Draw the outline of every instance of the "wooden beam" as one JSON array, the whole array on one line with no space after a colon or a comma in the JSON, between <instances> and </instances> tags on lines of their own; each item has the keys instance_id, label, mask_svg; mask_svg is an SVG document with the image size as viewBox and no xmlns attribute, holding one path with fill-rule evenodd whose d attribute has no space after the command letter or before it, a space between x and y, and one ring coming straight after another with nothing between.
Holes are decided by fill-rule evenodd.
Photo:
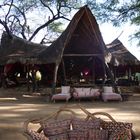
<instances>
[{"instance_id":1,"label":"wooden beam","mask_svg":"<svg viewBox=\"0 0 140 140\"><path fill-rule=\"evenodd\" d=\"M95 66L96 68L95 64L95 60L93 56L93 60L92 64L93 62L92 73L92 81L93 83L91 84L95 84Z\"/></svg>"},{"instance_id":2,"label":"wooden beam","mask_svg":"<svg viewBox=\"0 0 140 140\"><path fill-rule=\"evenodd\" d=\"M62 63L63 73L64 79L63 78L64 81L65 86L67 83L66 77L66 73L64 60L62 57Z\"/></svg>"},{"instance_id":3,"label":"wooden beam","mask_svg":"<svg viewBox=\"0 0 140 140\"><path fill-rule=\"evenodd\" d=\"M54 74L53 81L52 90L52 94L55 94L55 91L57 79L57 74L59 66L59 64L57 62L55 65Z\"/></svg>"}]
</instances>

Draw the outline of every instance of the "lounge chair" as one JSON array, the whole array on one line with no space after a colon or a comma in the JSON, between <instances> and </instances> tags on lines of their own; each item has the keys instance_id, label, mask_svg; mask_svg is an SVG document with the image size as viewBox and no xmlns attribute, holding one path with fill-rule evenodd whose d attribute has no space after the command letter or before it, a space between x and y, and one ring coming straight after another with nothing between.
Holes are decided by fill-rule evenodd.
<instances>
[{"instance_id":1,"label":"lounge chair","mask_svg":"<svg viewBox=\"0 0 140 140\"><path fill-rule=\"evenodd\" d=\"M121 95L113 92L113 88L111 87L104 86L103 88L102 97L103 101L106 102L110 100L122 101L122 99Z\"/></svg>"},{"instance_id":2,"label":"lounge chair","mask_svg":"<svg viewBox=\"0 0 140 140\"><path fill-rule=\"evenodd\" d=\"M68 102L71 97L70 88L70 86L62 86L61 89L61 93L54 94L52 97L52 101L56 102L54 101L58 100L66 100Z\"/></svg>"}]
</instances>

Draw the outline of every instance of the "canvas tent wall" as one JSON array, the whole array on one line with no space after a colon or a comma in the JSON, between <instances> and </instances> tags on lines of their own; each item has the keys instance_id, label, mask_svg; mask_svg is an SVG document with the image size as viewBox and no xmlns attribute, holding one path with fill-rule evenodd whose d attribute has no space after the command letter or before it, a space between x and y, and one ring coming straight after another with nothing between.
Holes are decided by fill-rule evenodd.
<instances>
[{"instance_id":1,"label":"canvas tent wall","mask_svg":"<svg viewBox=\"0 0 140 140\"><path fill-rule=\"evenodd\" d=\"M122 77L127 74L128 77L138 72L139 74L140 70L140 62L134 55L130 53L127 49L122 43L119 39L116 39L109 44L107 46L109 52L111 57L109 58L111 58L109 62L108 62L110 66L110 67L115 75L115 77Z\"/></svg>"},{"instance_id":2,"label":"canvas tent wall","mask_svg":"<svg viewBox=\"0 0 140 140\"><path fill-rule=\"evenodd\" d=\"M46 49L47 46L30 42L26 40L20 38L14 35L12 35L12 38L9 38L8 34L5 32L3 32L1 40L0 52L0 56L1 74L4 73L6 73L10 79L10 77L15 77L15 74L16 76L18 72L22 78L23 77L24 77L26 81L26 73L29 73L29 68L30 70L31 66L35 64L39 64L42 62L40 62L36 59L36 55L45 49Z\"/></svg>"}]
</instances>

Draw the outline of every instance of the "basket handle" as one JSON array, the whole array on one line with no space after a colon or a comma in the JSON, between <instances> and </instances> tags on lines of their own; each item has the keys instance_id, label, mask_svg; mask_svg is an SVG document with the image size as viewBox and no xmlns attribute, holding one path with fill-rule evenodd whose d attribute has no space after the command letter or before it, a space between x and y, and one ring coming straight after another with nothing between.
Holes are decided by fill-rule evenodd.
<instances>
[{"instance_id":1,"label":"basket handle","mask_svg":"<svg viewBox=\"0 0 140 140\"><path fill-rule=\"evenodd\" d=\"M42 118L32 118L34 119L29 119L24 122L23 127L25 133L29 131L29 129L28 126L29 128L29 123L38 124L41 122Z\"/></svg>"},{"instance_id":2,"label":"basket handle","mask_svg":"<svg viewBox=\"0 0 140 140\"><path fill-rule=\"evenodd\" d=\"M59 115L63 112L70 112L72 116L72 118L76 116L76 113L75 112L71 110L66 108L67 109L64 108L62 108L58 110L54 116L54 120L55 118L57 120Z\"/></svg>"},{"instance_id":3,"label":"basket handle","mask_svg":"<svg viewBox=\"0 0 140 140\"><path fill-rule=\"evenodd\" d=\"M71 109L74 107L78 107L80 109L87 115L91 112L88 111L83 107L79 104L75 104L71 106L64 105L66 106L63 106L64 108Z\"/></svg>"},{"instance_id":4,"label":"basket handle","mask_svg":"<svg viewBox=\"0 0 140 140\"><path fill-rule=\"evenodd\" d=\"M79 104L75 104L71 106L69 106L65 105L60 108L60 110L64 108L66 109L72 109L73 107L77 107L82 110L85 114L93 119L97 118L96 117L92 115L93 114L88 111L83 107ZM73 110L71 110L71 111L72 111ZM75 115L75 112L74 113Z\"/></svg>"},{"instance_id":5,"label":"basket handle","mask_svg":"<svg viewBox=\"0 0 140 140\"><path fill-rule=\"evenodd\" d=\"M96 112L94 113L89 113L91 114L87 116L86 120L88 120L90 117L93 119L97 118L94 116L98 115L102 115L108 117L112 122L116 122L116 120L109 114L105 112ZM91 116L92 116L93 117L91 117Z\"/></svg>"}]
</instances>

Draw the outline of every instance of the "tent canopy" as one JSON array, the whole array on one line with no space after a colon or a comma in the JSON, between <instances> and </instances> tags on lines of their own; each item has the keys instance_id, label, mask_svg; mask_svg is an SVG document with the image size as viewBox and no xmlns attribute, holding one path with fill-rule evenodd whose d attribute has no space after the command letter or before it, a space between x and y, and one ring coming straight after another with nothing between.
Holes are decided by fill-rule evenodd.
<instances>
[{"instance_id":1,"label":"tent canopy","mask_svg":"<svg viewBox=\"0 0 140 140\"><path fill-rule=\"evenodd\" d=\"M140 62L134 55L129 52L119 39L115 39L115 40L110 43L111 44L106 45L109 53L112 55L112 58L111 58L109 63L113 65L116 65L114 64L119 65L139 65L140 63Z\"/></svg>"},{"instance_id":2,"label":"tent canopy","mask_svg":"<svg viewBox=\"0 0 140 140\"><path fill-rule=\"evenodd\" d=\"M76 13L69 24L66 29L59 37L56 41L55 41L48 47L41 45L32 43L14 36L10 39L4 34L3 33L2 42L2 49L4 48L6 56L8 56L8 59L17 60L16 58L20 59L20 58L24 60L25 62L37 64L38 63L44 64L48 64L52 63L56 64L58 68L58 72L62 74L59 74L65 76L70 75L70 69L73 73L72 72L71 76L79 76L81 72L85 71L89 71L91 78L95 80L95 74L98 78L98 76L104 77L105 73L105 54L107 50L104 42L98 25L95 18L88 7L84 6ZM55 74L54 78L56 81L57 73L57 68L55 68ZM67 78L66 76L64 79Z\"/></svg>"},{"instance_id":3,"label":"tent canopy","mask_svg":"<svg viewBox=\"0 0 140 140\"><path fill-rule=\"evenodd\" d=\"M40 60L44 60L45 62L49 62L60 63L63 56L97 56L103 58L104 58L104 52L106 49L106 47L103 40L100 32L99 27L94 16L93 16L91 12L87 6L84 6L77 12L66 29L56 41L44 51L43 51L39 54L39 58Z\"/></svg>"},{"instance_id":4,"label":"tent canopy","mask_svg":"<svg viewBox=\"0 0 140 140\"><path fill-rule=\"evenodd\" d=\"M3 32L1 40L0 53L1 56L0 61L1 64L12 63L20 62L23 63L38 63L37 60L36 56L42 51L47 48L47 46L35 43L30 42L24 39L18 37L14 35L12 35L12 38L9 38L8 34L5 32Z\"/></svg>"}]
</instances>

